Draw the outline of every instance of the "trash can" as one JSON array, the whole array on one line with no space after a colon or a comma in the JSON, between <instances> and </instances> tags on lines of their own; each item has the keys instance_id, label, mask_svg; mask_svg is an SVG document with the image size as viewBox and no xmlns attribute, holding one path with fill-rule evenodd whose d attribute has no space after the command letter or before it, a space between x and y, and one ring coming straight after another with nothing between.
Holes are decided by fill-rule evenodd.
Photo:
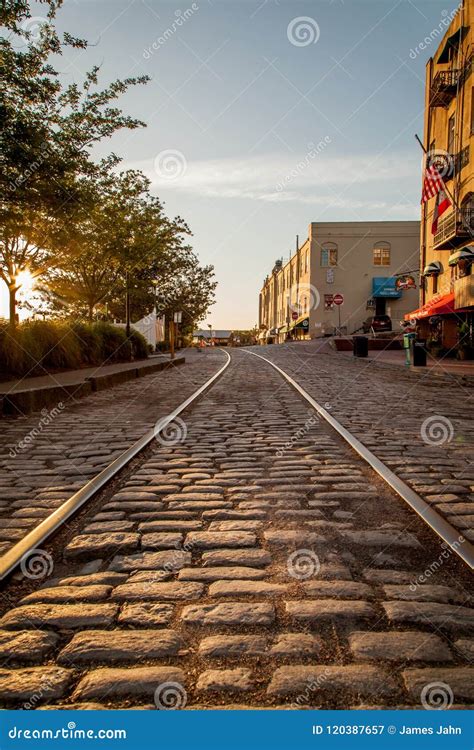
<instances>
[{"instance_id":1,"label":"trash can","mask_svg":"<svg viewBox=\"0 0 474 750\"><path fill-rule=\"evenodd\" d=\"M426 340L412 340L410 347L410 364L413 366L426 366L427 357L426 348Z\"/></svg>"},{"instance_id":2,"label":"trash can","mask_svg":"<svg viewBox=\"0 0 474 750\"><path fill-rule=\"evenodd\" d=\"M359 357L368 357L368 338L364 336L355 336L353 340L353 352L354 356Z\"/></svg>"},{"instance_id":3,"label":"trash can","mask_svg":"<svg viewBox=\"0 0 474 750\"><path fill-rule=\"evenodd\" d=\"M405 356L406 364L408 367L411 363L411 357L410 350L411 344L410 342L414 340L416 336L414 332L409 333L405 333L403 336L403 346L405 350Z\"/></svg>"}]
</instances>

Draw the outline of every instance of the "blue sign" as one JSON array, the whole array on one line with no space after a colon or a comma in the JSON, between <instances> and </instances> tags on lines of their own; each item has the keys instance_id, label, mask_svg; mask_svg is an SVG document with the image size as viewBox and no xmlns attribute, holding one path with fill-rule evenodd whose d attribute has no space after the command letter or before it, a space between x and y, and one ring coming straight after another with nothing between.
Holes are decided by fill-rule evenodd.
<instances>
[{"instance_id":1,"label":"blue sign","mask_svg":"<svg viewBox=\"0 0 474 750\"><path fill-rule=\"evenodd\" d=\"M396 277L374 277L372 281L372 297L377 298L401 298L401 291L398 290L396 286Z\"/></svg>"}]
</instances>

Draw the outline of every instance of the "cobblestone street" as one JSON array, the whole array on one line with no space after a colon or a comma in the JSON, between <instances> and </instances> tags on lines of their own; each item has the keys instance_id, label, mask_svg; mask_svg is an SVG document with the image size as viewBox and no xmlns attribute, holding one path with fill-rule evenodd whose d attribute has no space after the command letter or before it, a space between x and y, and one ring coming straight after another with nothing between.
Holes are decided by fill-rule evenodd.
<instances>
[{"instance_id":1,"label":"cobblestone street","mask_svg":"<svg viewBox=\"0 0 474 750\"><path fill-rule=\"evenodd\" d=\"M446 707L463 707L474 703L472 658L474 619L467 568L268 364L237 348L225 373L130 470L104 490L69 526L46 543L29 575L17 577L3 585L3 614L0 624L0 701L8 707L139 708L290 708L433 707L441 699ZM362 364L317 351L314 345L257 349L280 365L380 457L468 535L472 520L472 424L468 420L468 392L446 400L446 389L374 369L368 381ZM185 366L113 389L65 409L33 444L28 457L6 458L2 466L2 513L9 518L4 544L16 541L35 518L42 517L220 368L226 356L219 350L190 355ZM441 415L453 425L452 438L436 446L423 438L422 423L429 415ZM7 423L1 438L6 451L35 425L35 416Z\"/></svg>"},{"instance_id":2,"label":"cobblestone street","mask_svg":"<svg viewBox=\"0 0 474 750\"><path fill-rule=\"evenodd\" d=\"M127 448L159 419L168 413L213 374L222 363L222 354L212 351L202 355L193 350L188 350L186 367L157 373L98 393L84 400L65 397L62 408L58 407L18 419L2 420L0 438L0 555L21 538L29 528L47 515Z\"/></svg>"}]
</instances>

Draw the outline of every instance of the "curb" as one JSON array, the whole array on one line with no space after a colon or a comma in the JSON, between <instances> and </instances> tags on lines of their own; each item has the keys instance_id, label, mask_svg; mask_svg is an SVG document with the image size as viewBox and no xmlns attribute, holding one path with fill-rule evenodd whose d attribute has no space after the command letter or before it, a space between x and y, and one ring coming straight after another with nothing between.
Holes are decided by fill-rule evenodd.
<instances>
[{"instance_id":1,"label":"curb","mask_svg":"<svg viewBox=\"0 0 474 750\"><path fill-rule=\"evenodd\" d=\"M34 389L27 389L10 393L0 393L0 417L19 417L49 407L56 406L59 402L86 397L92 394L158 371L185 364L185 357L179 357L172 361L147 364L141 367L133 368L106 375L91 377L73 384Z\"/></svg>"}]
</instances>

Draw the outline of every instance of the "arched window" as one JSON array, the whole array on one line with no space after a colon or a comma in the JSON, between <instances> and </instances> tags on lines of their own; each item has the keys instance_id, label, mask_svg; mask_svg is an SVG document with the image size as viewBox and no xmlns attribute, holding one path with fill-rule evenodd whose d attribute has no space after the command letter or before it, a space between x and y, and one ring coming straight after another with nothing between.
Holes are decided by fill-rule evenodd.
<instances>
[{"instance_id":1,"label":"arched window","mask_svg":"<svg viewBox=\"0 0 474 750\"><path fill-rule=\"evenodd\" d=\"M375 244L373 248L373 266L391 266L391 247L390 243L381 241Z\"/></svg>"},{"instance_id":2,"label":"arched window","mask_svg":"<svg viewBox=\"0 0 474 750\"><path fill-rule=\"evenodd\" d=\"M326 242L321 247L321 267L337 266L337 254L338 248L336 243L330 242Z\"/></svg>"}]
</instances>

